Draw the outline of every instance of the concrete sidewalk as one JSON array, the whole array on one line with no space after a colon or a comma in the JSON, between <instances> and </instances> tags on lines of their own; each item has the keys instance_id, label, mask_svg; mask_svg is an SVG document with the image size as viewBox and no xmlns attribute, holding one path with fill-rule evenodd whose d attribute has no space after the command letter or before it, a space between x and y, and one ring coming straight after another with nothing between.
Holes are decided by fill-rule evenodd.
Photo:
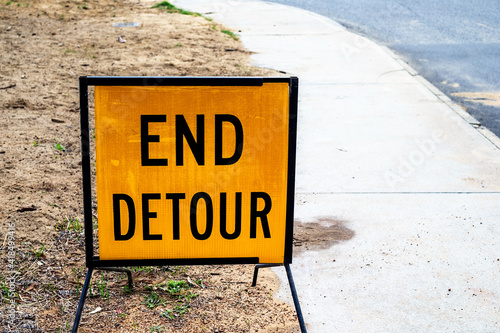
<instances>
[{"instance_id":1,"label":"concrete sidewalk","mask_svg":"<svg viewBox=\"0 0 500 333\"><path fill-rule=\"evenodd\" d=\"M329 19L298 9L259 1L203 0L175 0L176 6L204 14L238 32L246 48L257 53L251 57L255 65L281 70L299 77L299 108L295 219L305 223L317 222L326 226L337 221L355 233L351 239L337 243L325 250L306 251L296 255L292 268L304 315L309 332L500 332L500 140L477 126L476 121L385 49L366 39L351 33ZM292 303L283 269L276 269L283 282L277 297Z\"/></svg>"}]
</instances>

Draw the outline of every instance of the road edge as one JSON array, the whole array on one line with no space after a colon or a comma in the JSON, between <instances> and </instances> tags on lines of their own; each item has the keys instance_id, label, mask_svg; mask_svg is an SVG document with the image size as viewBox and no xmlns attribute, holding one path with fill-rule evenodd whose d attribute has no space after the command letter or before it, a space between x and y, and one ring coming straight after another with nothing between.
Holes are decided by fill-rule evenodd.
<instances>
[{"instance_id":1,"label":"road edge","mask_svg":"<svg viewBox=\"0 0 500 333\"><path fill-rule=\"evenodd\" d=\"M450 108L454 112L462 118L498 149L500 149L500 138L498 137L492 132L481 124L481 122L471 115L460 106L452 100L444 93L422 76L404 60L393 51L384 45L381 45L375 42L387 54L402 66L410 75L419 81L422 85ZM375 41L369 39L373 42Z\"/></svg>"}]
</instances>

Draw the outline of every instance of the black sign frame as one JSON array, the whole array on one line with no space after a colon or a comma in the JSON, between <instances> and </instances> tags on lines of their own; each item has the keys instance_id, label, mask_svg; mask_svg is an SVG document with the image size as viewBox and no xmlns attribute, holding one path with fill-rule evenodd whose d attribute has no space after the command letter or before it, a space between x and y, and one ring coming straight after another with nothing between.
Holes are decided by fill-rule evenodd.
<instances>
[{"instance_id":1,"label":"black sign frame","mask_svg":"<svg viewBox=\"0 0 500 333\"><path fill-rule=\"evenodd\" d=\"M258 267L285 265L302 332L306 332L289 265L292 263L295 180L298 98L298 77L139 77L83 76L79 78L82 166L85 249L86 266L88 270L79 303L72 332L77 332L85 299L92 275L93 269L103 269L124 271L116 267L133 266L193 265L232 264L256 264L254 279L255 284ZM261 86L267 82L289 83L289 128L288 151L287 209L286 214L284 260L282 264L272 264L260 263L258 257L229 258L159 259L102 260L94 252L92 208L92 186L89 115L89 87L94 86L210 86L218 87L223 86Z\"/></svg>"}]
</instances>

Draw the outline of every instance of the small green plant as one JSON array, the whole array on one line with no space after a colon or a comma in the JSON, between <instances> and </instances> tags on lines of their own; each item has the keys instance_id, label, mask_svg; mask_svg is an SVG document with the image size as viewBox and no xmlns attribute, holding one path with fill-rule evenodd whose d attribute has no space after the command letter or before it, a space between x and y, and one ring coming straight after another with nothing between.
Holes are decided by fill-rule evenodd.
<instances>
[{"instance_id":1,"label":"small green plant","mask_svg":"<svg viewBox=\"0 0 500 333\"><path fill-rule=\"evenodd\" d=\"M189 285L186 281L181 280L181 281L170 280L166 285L167 286L163 289L165 290L173 297L178 297L176 298L182 297L184 293L188 290L190 286Z\"/></svg>"},{"instance_id":2,"label":"small green plant","mask_svg":"<svg viewBox=\"0 0 500 333\"><path fill-rule=\"evenodd\" d=\"M0 290L3 295L4 300L8 301L11 297L12 296L8 287L5 282L6 281L2 281L3 282L0 282Z\"/></svg>"},{"instance_id":3,"label":"small green plant","mask_svg":"<svg viewBox=\"0 0 500 333\"><path fill-rule=\"evenodd\" d=\"M150 274L148 273L156 271L156 267L148 266L136 266L131 268L134 272L138 272L141 271L147 273L145 274Z\"/></svg>"},{"instance_id":4,"label":"small green plant","mask_svg":"<svg viewBox=\"0 0 500 333\"><path fill-rule=\"evenodd\" d=\"M98 281L89 284L89 297L96 297L100 296L105 299L109 301L109 293L107 289L107 283L104 279L104 275L102 273L100 281ZM97 289L97 293L93 292Z\"/></svg>"},{"instance_id":5,"label":"small green plant","mask_svg":"<svg viewBox=\"0 0 500 333\"><path fill-rule=\"evenodd\" d=\"M222 30L221 32L227 35L233 39L235 40L239 40L239 38L236 34L231 31L227 30Z\"/></svg>"},{"instance_id":6,"label":"small green plant","mask_svg":"<svg viewBox=\"0 0 500 333\"><path fill-rule=\"evenodd\" d=\"M67 149L63 146L62 146L60 142L58 142L55 138L56 143L53 145L56 150L60 151L64 151Z\"/></svg>"},{"instance_id":7,"label":"small green plant","mask_svg":"<svg viewBox=\"0 0 500 333\"><path fill-rule=\"evenodd\" d=\"M92 216L93 229L96 230L98 229L98 221L96 217Z\"/></svg>"},{"instance_id":8,"label":"small green plant","mask_svg":"<svg viewBox=\"0 0 500 333\"><path fill-rule=\"evenodd\" d=\"M126 284L123 288L123 291L121 291L125 294L129 294L132 293L133 290L127 285Z\"/></svg>"},{"instance_id":9,"label":"small green plant","mask_svg":"<svg viewBox=\"0 0 500 333\"><path fill-rule=\"evenodd\" d=\"M173 5L167 1L163 1L161 2L156 4L151 7L152 8L157 8L163 10L164 10L168 13L179 13L185 15L201 16L201 14L181 9Z\"/></svg>"},{"instance_id":10,"label":"small green plant","mask_svg":"<svg viewBox=\"0 0 500 333\"><path fill-rule=\"evenodd\" d=\"M32 248L32 252L34 253L37 258L40 258L44 256L45 254L46 248L45 250L45 246L43 243L40 249L38 249Z\"/></svg>"},{"instance_id":11,"label":"small green plant","mask_svg":"<svg viewBox=\"0 0 500 333\"><path fill-rule=\"evenodd\" d=\"M186 304L180 303L175 306L174 306L173 310L165 309L165 311L159 315L162 317L165 317L171 320L175 320L175 317L179 317L182 319L184 314L188 312L189 312L189 304Z\"/></svg>"},{"instance_id":12,"label":"small green plant","mask_svg":"<svg viewBox=\"0 0 500 333\"><path fill-rule=\"evenodd\" d=\"M80 222L78 218L74 217L76 218L70 219L66 218L64 219L68 222L67 224L67 228L65 229L79 232L81 232L83 231L83 226Z\"/></svg>"},{"instance_id":13,"label":"small green plant","mask_svg":"<svg viewBox=\"0 0 500 333\"><path fill-rule=\"evenodd\" d=\"M165 317L171 320L175 319L174 315L171 313L174 311L167 309L166 308L164 312L160 314L160 317Z\"/></svg>"},{"instance_id":14,"label":"small green plant","mask_svg":"<svg viewBox=\"0 0 500 333\"><path fill-rule=\"evenodd\" d=\"M177 8L177 7L171 4L167 1L163 1L163 2L158 3L152 6L151 8L156 8L168 10L176 10Z\"/></svg>"},{"instance_id":15,"label":"small green plant","mask_svg":"<svg viewBox=\"0 0 500 333\"><path fill-rule=\"evenodd\" d=\"M175 305L174 310L175 312L179 313L180 318L182 319L183 315L189 311L189 305L184 304L180 304L176 306Z\"/></svg>"},{"instance_id":16,"label":"small green plant","mask_svg":"<svg viewBox=\"0 0 500 333\"><path fill-rule=\"evenodd\" d=\"M38 143L35 139L33 146L36 147L38 146Z\"/></svg>"},{"instance_id":17,"label":"small green plant","mask_svg":"<svg viewBox=\"0 0 500 333\"><path fill-rule=\"evenodd\" d=\"M150 332L166 332L166 327L164 325L160 326L161 325L155 325L150 328Z\"/></svg>"},{"instance_id":18,"label":"small green plant","mask_svg":"<svg viewBox=\"0 0 500 333\"><path fill-rule=\"evenodd\" d=\"M10 5L11 3L11 1L9 1L5 3L7 4L5 5Z\"/></svg>"},{"instance_id":19,"label":"small green plant","mask_svg":"<svg viewBox=\"0 0 500 333\"><path fill-rule=\"evenodd\" d=\"M144 295L145 301L142 303L144 304L148 307L150 308L154 308L158 306L163 305L165 302L158 294L153 291L150 291L152 292L148 295Z\"/></svg>"},{"instance_id":20,"label":"small green plant","mask_svg":"<svg viewBox=\"0 0 500 333\"><path fill-rule=\"evenodd\" d=\"M101 297L106 299L109 300L109 293L107 289L107 283L104 279L104 274L101 275L101 280L97 282L96 281L96 286Z\"/></svg>"},{"instance_id":21,"label":"small green plant","mask_svg":"<svg viewBox=\"0 0 500 333\"><path fill-rule=\"evenodd\" d=\"M185 274L187 270L187 266L175 266L171 268L173 276L174 275Z\"/></svg>"},{"instance_id":22,"label":"small green plant","mask_svg":"<svg viewBox=\"0 0 500 333\"><path fill-rule=\"evenodd\" d=\"M84 228L83 224L80 222L78 218L71 218L71 219L66 217L63 221L57 224L56 223L55 230L57 231L61 231L65 230L78 232L79 233L83 232ZM56 203L55 205L54 203L53 207L57 207Z\"/></svg>"}]
</instances>

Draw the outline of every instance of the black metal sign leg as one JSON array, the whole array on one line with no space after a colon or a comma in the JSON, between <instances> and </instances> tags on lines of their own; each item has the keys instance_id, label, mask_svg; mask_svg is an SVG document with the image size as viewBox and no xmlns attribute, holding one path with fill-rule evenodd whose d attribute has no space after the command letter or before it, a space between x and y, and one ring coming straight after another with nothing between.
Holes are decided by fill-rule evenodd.
<instances>
[{"instance_id":1,"label":"black metal sign leg","mask_svg":"<svg viewBox=\"0 0 500 333\"><path fill-rule=\"evenodd\" d=\"M72 330L72 333L76 333L78 330L78 328L82 313L88 289L92 275L93 271L93 267L90 267L88 270L82 290L80 299L75 318Z\"/></svg>"},{"instance_id":2,"label":"black metal sign leg","mask_svg":"<svg viewBox=\"0 0 500 333\"><path fill-rule=\"evenodd\" d=\"M299 323L301 330L302 333L306 333L307 332L301 309L294 283L293 278L289 264L284 264L285 267L293 299Z\"/></svg>"},{"instance_id":3,"label":"black metal sign leg","mask_svg":"<svg viewBox=\"0 0 500 333\"><path fill-rule=\"evenodd\" d=\"M261 268L274 267L280 266L283 264L256 264L254 270L254 274L253 278L252 287L255 287L257 282L258 274L259 269Z\"/></svg>"}]
</instances>

